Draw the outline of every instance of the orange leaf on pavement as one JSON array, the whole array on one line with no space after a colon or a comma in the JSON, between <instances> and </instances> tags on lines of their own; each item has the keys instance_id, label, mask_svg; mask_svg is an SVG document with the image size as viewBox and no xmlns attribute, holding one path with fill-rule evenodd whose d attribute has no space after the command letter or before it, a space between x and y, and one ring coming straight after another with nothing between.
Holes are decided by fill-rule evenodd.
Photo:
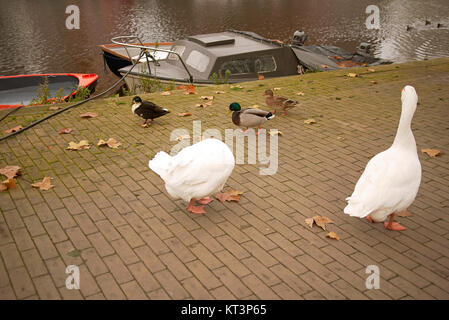
<instances>
[{"instance_id":1,"label":"orange leaf on pavement","mask_svg":"<svg viewBox=\"0 0 449 320\"><path fill-rule=\"evenodd\" d=\"M21 175L20 167L18 166L5 166L7 167L0 168L0 174L1 174L7 177L8 179L13 178L16 176L17 176Z\"/></svg>"},{"instance_id":2,"label":"orange leaf on pavement","mask_svg":"<svg viewBox=\"0 0 449 320\"><path fill-rule=\"evenodd\" d=\"M9 133L7 134L19 131L23 129L24 128L20 125L17 126L12 128L11 128L7 130L5 130L5 133Z\"/></svg>"},{"instance_id":3,"label":"orange leaf on pavement","mask_svg":"<svg viewBox=\"0 0 449 320\"><path fill-rule=\"evenodd\" d=\"M98 114L91 112L87 112L85 113L80 115L81 118L94 118L98 116Z\"/></svg>"},{"instance_id":4,"label":"orange leaf on pavement","mask_svg":"<svg viewBox=\"0 0 449 320\"><path fill-rule=\"evenodd\" d=\"M42 181L32 184L32 187L38 188L41 190L46 191L54 187L55 186L51 184L51 180L50 177L44 177Z\"/></svg>"},{"instance_id":5,"label":"orange leaf on pavement","mask_svg":"<svg viewBox=\"0 0 449 320\"><path fill-rule=\"evenodd\" d=\"M340 240L340 237L334 232L330 232L325 236L330 238L333 239Z\"/></svg>"},{"instance_id":6,"label":"orange leaf on pavement","mask_svg":"<svg viewBox=\"0 0 449 320\"><path fill-rule=\"evenodd\" d=\"M439 155L440 155L441 151L437 149L421 149L421 152L425 153L431 157L435 157Z\"/></svg>"},{"instance_id":7,"label":"orange leaf on pavement","mask_svg":"<svg viewBox=\"0 0 449 320\"><path fill-rule=\"evenodd\" d=\"M215 197L222 203L226 201L234 201L238 202L240 199L240 195L244 193L243 192L235 190L230 190L230 191L222 193L216 194Z\"/></svg>"}]
</instances>

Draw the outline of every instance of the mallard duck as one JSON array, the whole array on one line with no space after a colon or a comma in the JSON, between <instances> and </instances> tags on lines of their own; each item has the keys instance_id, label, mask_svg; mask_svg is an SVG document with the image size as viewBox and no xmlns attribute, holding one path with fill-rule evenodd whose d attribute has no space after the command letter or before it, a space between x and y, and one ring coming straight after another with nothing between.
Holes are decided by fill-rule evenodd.
<instances>
[{"instance_id":1,"label":"mallard duck","mask_svg":"<svg viewBox=\"0 0 449 320\"><path fill-rule=\"evenodd\" d=\"M270 112L258 109L248 108L242 109L241 106L236 102L230 103L228 114L232 111L232 121L235 125L245 127L247 128L241 132L246 133L248 130L248 128L253 128L258 127L257 135L259 135L259 130L262 128L260 127L265 121L270 120L276 116Z\"/></svg>"},{"instance_id":2,"label":"mallard duck","mask_svg":"<svg viewBox=\"0 0 449 320\"><path fill-rule=\"evenodd\" d=\"M401 231L407 229L394 220L394 214L406 210L413 202L417 194L421 180L421 165L418 157L416 143L411 128L411 122L417 106L418 97L415 90L412 86L405 86L402 91L401 97L402 103L402 110L398 128L394 141L391 147L373 157L368 163L363 173L356 184L353 194L346 199L348 203L344 210L345 214L362 218L366 217L372 222L382 222L390 215L389 222L384 223L385 229Z\"/></svg>"},{"instance_id":3,"label":"mallard duck","mask_svg":"<svg viewBox=\"0 0 449 320\"><path fill-rule=\"evenodd\" d=\"M148 120L150 120L150 122L153 122L153 119L160 117L170 112L170 111L164 108L162 108L158 106L152 102L148 101L142 101L142 99L138 96L137 96L133 98L132 112L137 115L141 117L146 121L141 125L145 126L146 125Z\"/></svg>"},{"instance_id":4,"label":"mallard duck","mask_svg":"<svg viewBox=\"0 0 449 320\"><path fill-rule=\"evenodd\" d=\"M282 115L286 115L286 110L290 108L292 108L298 105L299 103L298 101L290 99L280 96L275 96L272 90L268 89L264 92L264 96L266 96L266 101L267 105L275 109L271 112L274 114L277 112L277 108L283 108L283 112Z\"/></svg>"},{"instance_id":5,"label":"mallard duck","mask_svg":"<svg viewBox=\"0 0 449 320\"><path fill-rule=\"evenodd\" d=\"M182 150L177 155L172 156L162 151L157 153L155 157L149 161L149 167L164 180L166 189L170 196L176 199L180 198L189 203L186 209L195 214L205 214L204 206L195 206L195 199L198 203L204 205L214 200L208 196L222 190L228 178L231 174L234 168L235 160L233 153L226 144L219 140L210 138L199 142Z\"/></svg>"}]
</instances>

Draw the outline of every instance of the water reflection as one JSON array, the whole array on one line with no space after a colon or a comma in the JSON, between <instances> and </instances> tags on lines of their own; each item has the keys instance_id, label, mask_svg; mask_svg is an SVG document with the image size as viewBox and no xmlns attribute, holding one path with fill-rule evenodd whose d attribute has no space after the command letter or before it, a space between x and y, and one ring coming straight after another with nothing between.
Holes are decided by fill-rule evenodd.
<instances>
[{"instance_id":1,"label":"water reflection","mask_svg":"<svg viewBox=\"0 0 449 320\"><path fill-rule=\"evenodd\" d=\"M416 0L265 0L186 0L182 1L172 0L58 0L18 0L14 1L0 0L0 75L45 72L94 72L100 75L99 90L116 80L110 73L106 74L103 69L103 63L98 45L109 42L113 36L136 34L145 41L171 41L194 34L223 31L227 28L257 32L266 37L289 42L294 31L301 28L307 31L309 44L334 44L353 52L360 41L371 41L375 49L374 54L379 57L396 61L427 59L449 55L449 2L445 0L435 0L423 2ZM67 30L65 26L65 8L71 4L79 5L81 15L81 30ZM365 26L366 15L365 8L372 3L380 7L381 29L369 31ZM426 19L433 23L429 26L425 26ZM436 23L441 23L444 27L437 29Z\"/></svg>"}]
</instances>

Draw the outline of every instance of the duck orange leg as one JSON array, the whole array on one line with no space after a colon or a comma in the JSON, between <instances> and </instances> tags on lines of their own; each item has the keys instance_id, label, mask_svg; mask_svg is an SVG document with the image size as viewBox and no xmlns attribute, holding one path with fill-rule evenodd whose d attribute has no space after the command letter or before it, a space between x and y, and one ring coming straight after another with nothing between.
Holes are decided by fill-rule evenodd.
<instances>
[{"instance_id":1,"label":"duck orange leg","mask_svg":"<svg viewBox=\"0 0 449 320\"><path fill-rule=\"evenodd\" d=\"M259 135L260 133L261 128L259 124L258 129L256 134Z\"/></svg>"},{"instance_id":2,"label":"duck orange leg","mask_svg":"<svg viewBox=\"0 0 449 320\"><path fill-rule=\"evenodd\" d=\"M407 229L399 223L393 221L394 219L394 214L393 212L390 216L389 222L385 222L384 225L384 227L389 230L398 231L402 231Z\"/></svg>"},{"instance_id":3,"label":"duck orange leg","mask_svg":"<svg viewBox=\"0 0 449 320\"><path fill-rule=\"evenodd\" d=\"M204 205L205 205L213 201L214 201L214 199L210 197L205 197L196 201L199 202L197 203Z\"/></svg>"},{"instance_id":4,"label":"duck orange leg","mask_svg":"<svg viewBox=\"0 0 449 320\"><path fill-rule=\"evenodd\" d=\"M204 206L196 206L194 205L195 201L195 199L191 199L189 203L189 204L186 209L190 212L196 214L205 214Z\"/></svg>"},{"instance_id":5,"label":"duck orange leg","mask_svg":"<svg viewBox=\"0 0 449 320\"><path fill-rule=\"evenodd\" d=\"M287 111L285 107L283 110L283 113L280 115L284 116L288 114L287 113L286 111Z\"/></svg>"},{"instance_id":6,"label":"duck orange leg","mask_svg":"<svg viewBox=\"0 0 449 320\"><path fill-rule=\"evenodd\" d=\"M369 215L365 217L367 218L366 219L370 221L371 223L375 223L375 222Z\"/></svg>"},{"instance_id":7,"label":"duck orange leg","mask_svg":"<svg viewBox=\"0 0 449 320\"><path fill-rule=\"evenodd\" d=\"M248 131L248 127L244 130L242 130L242 133L247 133Z\"/></svg>"}]
</instances>

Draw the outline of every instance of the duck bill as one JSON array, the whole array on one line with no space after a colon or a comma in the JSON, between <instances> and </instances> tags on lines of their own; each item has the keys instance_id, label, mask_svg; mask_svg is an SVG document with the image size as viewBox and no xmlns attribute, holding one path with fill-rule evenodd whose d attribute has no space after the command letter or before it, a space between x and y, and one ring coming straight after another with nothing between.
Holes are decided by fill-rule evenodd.
<instances>
[{"instance_id":1,"label":"duck bill","mask_svg":"<svg viewBox=\"0 0 449 320\"><path fill-rule=\"evenodd\" d=\"M229 109L226 113L226 115L228 115L233 111L230 110Z\"/></svg>"}]
</instances>

